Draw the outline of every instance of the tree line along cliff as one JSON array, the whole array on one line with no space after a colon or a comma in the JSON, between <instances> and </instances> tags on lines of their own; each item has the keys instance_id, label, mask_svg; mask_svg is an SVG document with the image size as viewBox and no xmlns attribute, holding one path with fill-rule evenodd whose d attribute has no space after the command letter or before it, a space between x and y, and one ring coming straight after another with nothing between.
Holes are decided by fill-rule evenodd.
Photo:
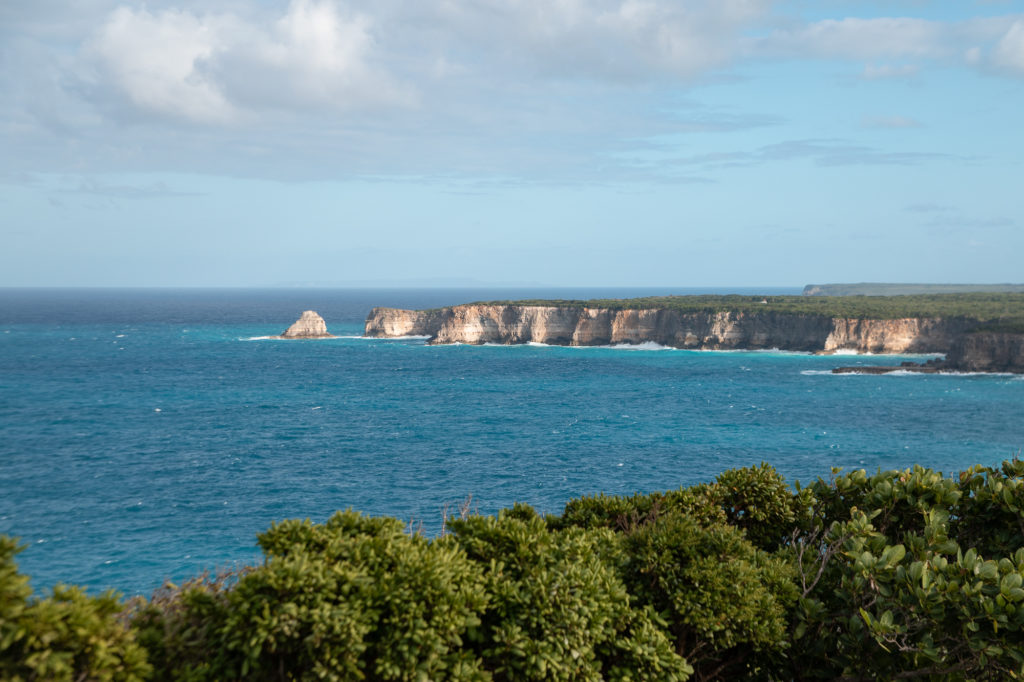
<instances>
[{"instance_id":1,"label":"tree line along cliff","mask_svg":"<svg viewBox=\"0 0 1024 682\"><path fill-rule=\"evenodd\" d=\"M1024 293L1024 284L960 284L916 283L835 283L831 284L807 284L802 293L806 296L889 296L923 294L980 293L984 292L995 293Z\"/></svg>"}]
</instances>

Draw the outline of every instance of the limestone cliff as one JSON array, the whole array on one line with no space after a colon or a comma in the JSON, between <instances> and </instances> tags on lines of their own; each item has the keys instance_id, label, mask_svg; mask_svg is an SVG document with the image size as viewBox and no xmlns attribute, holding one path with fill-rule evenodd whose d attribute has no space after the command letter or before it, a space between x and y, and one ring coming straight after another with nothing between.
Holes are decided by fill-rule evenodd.
<instances>
[{"instance_id":1,"label":"limestone cliff","mask_svg":"<svg viewBox=\"0 0 1024 682\"><path fill-rule=\"evenodd\" d=\"M290 339L335 338L327 330L325 321L319 314L311 310L307 310L302 313L301 317L277 338Z\"/></svg>"},{"instance_id":2,"label":"limestone cliff","mask_svg":"<svg viewBox=\"0 0 1024 682\"><path fill-rule=\"evenodd\" d=\"M951 319L935 318L865 319L830 318L832 329L823 346L823 351L851 350L859 352L886 353L947 353L961 336L976 323L962 318Z\"/></svg>"},{"instance_id":3,"label":"limestone cliff","mask_svg":"<svg viewBox=\"0 0 1024 682\"><path fill-rule=\"evenodd\" d=\"M536 342L557 345L591 346L653 342L670 347L700 349L777 349L826 352L847 349L862 352L948 352L971 324L963 319L914 318L890 320L834 318L822 315L773 312L683 312L671 309L612 310L603 308L472 304L427 311L375 308L366 319L365 336L376 337L425 335L430 343L509 344Z\"/></svg>"},{"instance_id":4,"label":"limestone cliff","mask_svg":"<svg viewBox=\"0 0 1024 682\"><path fill-rule=\"evenodd\" d=\"M374 308L366 319L364 336L383 338L409 336L435 336L444 319L450 315L450 308L418 311L389 308Z\"/></svg>"},{"instance_id":5,"label":"limestone cliff","mask_svg":"<svg viewBox=\"0 0 1024 682\"><path fill-rule=\"evenodd\" d=\"M958 371L997 372L1007 372L1024 373L1024 334L984 332L967 334L958 339L949 352L946 363L949 367Z\"/></svg>"}]
</instances>

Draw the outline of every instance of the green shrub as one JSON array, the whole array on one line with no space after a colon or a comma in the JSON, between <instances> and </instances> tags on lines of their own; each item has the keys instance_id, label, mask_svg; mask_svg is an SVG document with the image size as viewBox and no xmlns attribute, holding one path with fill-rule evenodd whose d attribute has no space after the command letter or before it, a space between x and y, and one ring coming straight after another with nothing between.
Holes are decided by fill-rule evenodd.
<instances>
[{"instance_id":1,"label":"green shrub","mask_svg":"<svg viewBox=\"0 0 1024 682\"><path fill-rule=\"evenodd\" d=\"M1021 679L1024 673L1024 463L1015 459L998 468L973 467L952 478L921 466L901 471L837 473L794 492L768 464L724 472L713 482L662 493L615 497L601 495L570 501L561 516L543 519L529 506L517 505L492 517L471 516L450 521L452 534L433 539L408 534L402 521L341 511L322 524L294 520L275 524L258 538L267 558L261 565L169 586L127 608L111 593L92 598L76 588L57 587L47 598L33 598L27 579L14 564L18 543L0 536L0 680L686 680L928 679L932 680Z\"/></svg>"},{"instance_id":2,"label":"green shrub","mask_svg":"<svg viewBox=\"0 0 1024 682\"><path fill-rule=\"evenodd\" d=\"M650 605L666 620L677 650L689 660L701 678L740 674L747 669L753 652L784 650L787 646L787 608L797 597L792 568L783 560L755 548L739 529L721 523L703 526L690 516L670 514L624 535L622 569L626 584L641 604Z\"/></svg>"},{"instance_id":3,"label":"green shrub","mask_svg":"<svg viewBox=\"0 0 1024 682\"><path fill-rule=\"evenodd\" d=\"M145 680L151 671L146 659L146 652L135 640L133 634L117 619L123 606L115 593L109 591L98 597L90 597L77 587L56 586L50 598L32 599L27 577L18 572L13 558L22 549L14 539L0 535L0 678L14 682L34 680L72 681L85 680Z\"/></svg>"},{"instance_id":4,"label":"green shrub","mask_svg":"<svg viewBox=\"0 0 1024 682\"><path fill-rule=\"evenodd\" d=\"M666 513L675 513L689 516L704 524L726 521L726 516L722 506L720 493L714 485L701 484L686 488L682 488L662 493L636 494L631 497L599 495L574 498L567 503L561 517L548 518L548 523L554 528L566 528L572 526L584 528L606 528L618 531L625 531L654 521Z\"/></svg>"},{"instance_id":5,"label":"green shrub","mask_svg":"<svg viewBox=\"0 0 1024 682\"><path fill-rule=\"evenodd\" d=\"M991 556L1008 556L1024 545L1024 461L1016 459L1003 463L1000 469L979 466L971 467L959 475L960 502L951 520L951 533L962 547L973 548L983 554Z\"/></svg>"},{"instance_id":6,"label":"green shrub","mask_svg":"<svg viewBox=\"0 0 1024 682\"><path fill-rule=\"evenodd\" d=\"M519 505L494 517L471 517L450 522L456 539L472 559L485 567L490 604L484 615L477 648L498 680L685 680L692 671L684 659L677 655L649 610L633 608L628 592L607 557L618 555L618 538L609 530L572 527L562 531L550 529L530 508Z\"/></svg>"},{"instance_id":7,"label":"green shrub","mask_svg":"<svg viewBox=\"0 0 1024 682\"><path fill-rule=\"evenodd\" d=\"M158 614L146 613L139 625L173 633L200 634L177 638L177 647L164 652L167 679L219 679L286 680L294 679L465 680L489 679L464 642L480 624L479 613L487 604L482 572L456 545L404 534L402 524L394 519L373 519L342 511L321 526L296 520L277 524L259 538L268 556L265 563L242 576L233 588L222 592L197 587L180 593L180 603Z\"/></svg>"},{"instance_id":8,"label":"green shrub","mask_svg":"<svg viewBox=\"0 0 1024 682\"><path fill-rule=\"evenodd\" d=\"M716 478L715 496L724 513L728 523L745 531L748 538L755 546L767 550L776 550L788 541L794 532L798 532L810 522L810 514L815 501L813 491L809 489L798 489L795 494L782 477L773 467L763 462L760 466L727 470Z\"/></svg>"},{"instance_id":9,"label":"green shrub","mask_svg":"<svg viewBox=\"0 0 1024 682\"><path fill-rule=\"evenodd\" d=\"M933 679L1008 679L1024 676L1024 574L1024 549L985 560L976 547L961 546L954 532L982 547L1005 547L1007 536L1006 509L994 509L992 492L1003 477L996 470L969 469L957 482L930 470L917 467L903 471L880 472L870 477L860 470L814 486L822 501L815 530L805 533L794 547L803 595L794 614L792 664L794 677L877 679L915 676ZM985 526L973 518L976 513L983 519L1001 518L1004 523ZM1017 496L998 494L1001 501L1016 504ZM1009 463L1006 468L1016 476L1018 467ZM1010 525L1020 528L1019 516Z\"/></svg>"}]
</instances>

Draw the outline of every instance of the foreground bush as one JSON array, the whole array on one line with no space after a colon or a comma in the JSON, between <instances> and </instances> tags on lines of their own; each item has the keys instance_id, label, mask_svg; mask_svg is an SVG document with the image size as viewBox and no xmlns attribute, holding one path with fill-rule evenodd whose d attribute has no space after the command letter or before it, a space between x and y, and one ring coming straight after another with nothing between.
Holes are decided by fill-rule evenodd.
<instances>
[{"instance_id":1,"label":"foreground bush","mask_svg":"<svg viewBox=\"0 0 1024 682\"><path fill-rule=\"evenodd\" d=\"M86 680L143 680L149 677L152 668L146 663L146 651L135 642L134 635L117 619L123 606L112 592L90 598L78 588L57 586L49 598L32 599L27 577L17 572L13 557L22 549L14 540L0 535L0 679L14 682L33 680L71 681Z\"/></svg>"},{"instance_id":2,"label":"foreground bush","mask_svg":"<svg viewBox=\"0 0 1024 682\"><path fill-rule=\"evenodd\" d=\"M469 516L449 521L450 532L434 540L408 533L400 521L340 511L323 524L285 520L258 537L266 558L261 565L160 590L152 599L125 605L109 594L94 599L73 588L57 588L51 597L34 600L14 563L15 542L0 538L0 679L314 680L785 680L842 679L1002 680L1024 678L1024 463L1014 460L999 468L973 467L951 479L924 468L868 474L860 470L792 489L769 465L726 471L711 483L650 495L586 497L570 501L561 515L543 518L522 504L491 517Z\"/></svg>"}]
</instances>

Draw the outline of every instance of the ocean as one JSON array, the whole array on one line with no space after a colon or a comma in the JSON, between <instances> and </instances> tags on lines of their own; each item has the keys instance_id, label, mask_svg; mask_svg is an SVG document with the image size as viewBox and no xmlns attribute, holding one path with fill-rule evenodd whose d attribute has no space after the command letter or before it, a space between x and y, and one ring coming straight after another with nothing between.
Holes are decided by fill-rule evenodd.
<instances>
[{"instance_id":1,"label":"ocean","mask_svg":"<svg viewBox=\"0 0 1024 682\"><path fill-rule=\"evenodd\" d=\"M374 340L360 338L364 318L373 306L421 308L492 299L624 297L678 293L799 293L799 289L505 289L0 290L0 533L21 537L20 568L40 593L59 582L140 595L207 570L260 560L255 536L276 520L307 517L319 521L348 506L372 515L394 515L429 534L438 532L443 510L471 497L471 509L490 514L517 501L558 514L568 499L581 495L663 490L710 480L723 470L769 461L791 482L827 478L832 468L903 469L916 463L953 473L976 463L995 465L1024 448L1024 377L1002 375L831 375L838 364L897 364L909 356L834 357L778 352L709 352L643 347L577 348L538 346L427 346L422 339ZM307 308L321 312L336 340L285 341L260 338L280 333Z\"/></svg>"}]
</instances>

